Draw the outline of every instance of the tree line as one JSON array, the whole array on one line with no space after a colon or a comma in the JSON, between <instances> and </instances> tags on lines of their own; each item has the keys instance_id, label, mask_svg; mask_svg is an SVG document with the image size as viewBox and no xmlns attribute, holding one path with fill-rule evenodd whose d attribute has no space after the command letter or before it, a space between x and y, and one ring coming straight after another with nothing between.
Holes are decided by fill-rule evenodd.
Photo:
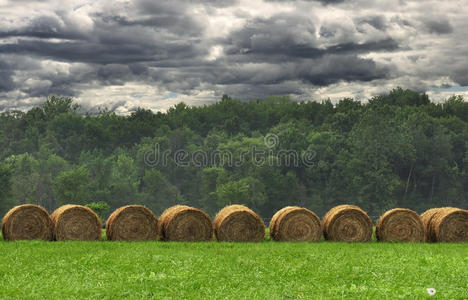
<instances>
[{"instance_id":1,"label":"tree line","mask_svg":"<svg viewBox=\"0 0 468 300\"><path fill-rule=\"evenodd\" d=\"M52 96L42 105L26 111L9 111L0 113L0 214L4 213L14 205L33 202L51 211L63 204L72 203L93 206L105 216L118 207L128 204L144 204L156 214L175 204L185 204L203 209L212 215L228 204L246 204L267 220L278 210L287 205L297 205L309 208L321 216L333 206L345 203L359 205L375 219L385 210L396 207L405 207L421 212L431 207L448 206L466 207L468 187L468 105L461 96L453 96L442 103L431 102L426 94L398 88L387 94L376 96L363 103L346 98L333 105L331 101L317 102L295 102L283 96L248 102L244 102L225 96L215 104L193 107L180 103L161 113L140 108L126 117L104 110L96 114L81 112L79 106L70 98Z\"/></svg>"}]
</instances>

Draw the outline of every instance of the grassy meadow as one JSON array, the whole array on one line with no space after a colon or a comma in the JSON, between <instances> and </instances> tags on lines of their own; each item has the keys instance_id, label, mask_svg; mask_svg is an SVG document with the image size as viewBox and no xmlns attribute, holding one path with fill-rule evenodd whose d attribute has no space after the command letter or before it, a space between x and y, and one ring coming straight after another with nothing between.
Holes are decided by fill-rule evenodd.
<instances>
[{"instance_id":1,"label":"grassy meadow","mask_svg":"<svg viewBox=\"0 0 468 300\"><path fill-rule=\"evenodd\" d=\"M0 299L73 299L79 298L112 299L126 298L185 299L365 299L468 299L468 244L439 244L365 243L280 243L269 241L258 243L220 243L216 242L194 243L156 242L57 242L22 241L18 242L0 242ZM436 294L430 297L427 288L436 288Z\"/></svg>"}]
</instances>

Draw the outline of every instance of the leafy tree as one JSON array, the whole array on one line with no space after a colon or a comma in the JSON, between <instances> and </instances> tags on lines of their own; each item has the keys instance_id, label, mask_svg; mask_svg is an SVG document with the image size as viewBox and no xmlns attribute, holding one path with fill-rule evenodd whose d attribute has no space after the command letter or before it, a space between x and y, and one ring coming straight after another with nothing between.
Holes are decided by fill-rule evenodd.
<instances>
[{"instance_id":1,"label":"leafy tree","mask_svg":"<svg viewBox=\"0 0 468 300\"><path fill-rule=\"evenodd\" d=\"M162 213L162 211L171 206L178 204L183 204L185 203L184 199L177 188L173 185L169 183L161 172L155 169L151 169L146 171L141 184L141 189L145 196L143 203L150 208L154 212L158 214Z\"/></svg>"},{"instance_id":2,"label":"leafy tree","mask_svg":"<svg viewBox=\"0 0 468 300\"><path fill-rule=\"evenodd\" d=\"M11 171L10 166L6 164L0 163L0 212L3 216L13 205L17 204L12 201L11 197Z\"/></svg>"},{"instance_id":3,"label":"leafy tree","mask_svg":"<svg viewBox=\"0 0 468 300\"><path fill-rule=\"evenodd\" d=\"M255 210L257 210L265 203L266 199L263 184L259 180L252 177L246 177L236 181L230 181L217 187L216 191L217 199L217 206L221 208L227 205L236 204L244 204L250 207Z\"/></svg>"},{"instance_id":4,"label":"leafy tree","mask_svg":"<svg viewBox=\"0 0 468 300\"><path fill-rule=\"evenodd\" d=\"M107 212L109 211L110 207L106 202L101 201L99 202L92 202L85 205L87 207L93 210L99 217L103 223L104 226L105 221L105 217Z\"/></svg>"},{"instance_id":5,"label":"leafy tree","mask_svg":"<svg viewBox=\"0 0 468 300\"><path fill-rule=\"evenodd\" d=\"M334 205L348 203L360 205L376 219L383 210L397 206L411 208L420 212L430 207L451 205L465 208L468 194L468 105L461 96L450 97L443 103L430 102L427 94L396 88L389 93L373 97L368 103L346 98L334 103L327 101L296 102L285 96L276 96L245 102L224 95L218 103L196 107L181 103L172 107L165 113L138 108L128 116L121 116L105 109L83 114L71 98L51 96L44 104L26 111L7 111L0 114L0 209L6 210L19 203L36 203L51 211L66 203L84 204L106 202L112 210L127 204L145 204L158 214L172 204L183 203L202 208L212 214L229 203L244 203L267 218L286 205L308 206L321 216Z\"/></svg>"},{"instance_id":6,"label":"leafy tree","mask_svg":"<svg viewBox=\"0 0 468 300\"><path fill-rule=\"evenodd\" d=\"M75 113L79 107L79 105L73 102L73 98L64 97L50 96L46 101L41 107L44 114L46 120L52 120L57 116L61 114L70 113Z\"/></svg>"},{"instance_id":7,"label":"leafy tree","mask_svg":"<svg viewBox=\"0 0 468 300\"><path fill-rule=\"evenodd\" d=\"M59 205L70 204L68 203L85 205L91 198L90 192L88 188L90 181L90 177L89 170L84 167L85 166L82 166L60 173L54 181L54 194L56 197Z\"/></svg>"}]
</instances>

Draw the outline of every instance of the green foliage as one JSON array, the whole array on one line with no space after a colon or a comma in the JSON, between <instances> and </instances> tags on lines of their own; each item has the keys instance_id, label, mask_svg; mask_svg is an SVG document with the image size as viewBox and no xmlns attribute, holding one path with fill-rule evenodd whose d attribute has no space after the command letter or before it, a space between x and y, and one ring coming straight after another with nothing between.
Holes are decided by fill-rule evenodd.
<instances>
[{"instance_id":1,"label":"green foliage","mask_svg":"<svg viewBox=\"0 0 468 300\"><path fill-rule=\"evenodd\" d=\"M106 202L101 201L99 202L92 202L85 205L87 207L93 210L100 218L103 222L104 224L105 220L105 217L107 212L109 211L110 207Z\"/></svg>"},{"instance_id":2,"label":"green foliage","mask_svg":"<svg viewBox=\"0 0 468 300\"><path fill-rule=\"evenodd\" d=\"M217 199L217 204L219 208L229 205L234 204L245 204L253 209L257 209L264 204L266 199L264 189L263 183L257 179L252 177L247 177L241 179L237 181L230 181L217 187L216 191Z\"/></svg>"},{"instance_id":3,"label":"green foliage","mask_svg":"<svg viewBox=\"0 0 468 300\"><path fill-rule=\"evenodd\" d=\"M89 202L91 198L90 191L88 187L91 181L90 176L89 170L84 166L79 166L79 167L66 171L62 172L55 178L53 187L56 198L59 205L70 204L79 204L83 205Z\"/></svg>"},{"instance_id":4,"label":"green foliage","mask_svg":"<svg viewBox=\"0 0 468 300\"><path fill-rule=\"evenodd\" d=\"M153 211L154 213L159 214L167 208L174 205L179 204L184 204L184 199L177 187L168 182L162 173L157 170L151 169L146 171L141 182L141 190L144 195L144 199L143 203Z\"/></svg>"},{"instance_id":5,"label":"green foliage","mask_svg":"<svg viewBox=\"0 0 468 300\"><path fill-rule=\"evenodd\" d=\"M5 213L9 210L14 203L11 198L11 170L10 166L6 164L0 163L0 213L4 214Z\"/></svg>"},{"instance_id":6,"label":"green foliage","mask_svg":"<svg viewBox=\"0 0 468 300\"><path fill-rule=\"evenodd\" d=\"M317 102L295 102L284 96L274 96L262 101L243 102L224 95L218 103L195 108L181 102L162 114L139 108L128 116L119 116L104 109L98 115L79 114L79 107L69 98L51 96L44 104L27 112L11 111L0 113L0 208L3 212L15 204L36 203L51 211L65 203L107 203L110 211L127 204L144 204L158 214L171 205L184 204L200 207L212 215L225 205L239 203L248 205L267 220L279 209L287 205L298 205L311 208L321 216L334 205L348 203L361 205L375 221L384 210L397 206L410 208L421 212L430 207L451 205L465 208L468 195L468 105L461 96L453 96L443 103L432 103L425 94L397 88L388 94L375 97L365 104L346 97L334 105L331 101Z\"/></svg>"},{"instance_id":7,"label":"green foliage","mask_svg":"<svg viewBox=\"0 0 468 300\"><path fill-rule=\"evenodd\" d=\"M50 96L47 100L41 107L46 120L51 120L58 116L62 114L70 113L74 113L80 106L75 103L73 103L73 99L65 97Z\"/></svg>"}]
</instances>

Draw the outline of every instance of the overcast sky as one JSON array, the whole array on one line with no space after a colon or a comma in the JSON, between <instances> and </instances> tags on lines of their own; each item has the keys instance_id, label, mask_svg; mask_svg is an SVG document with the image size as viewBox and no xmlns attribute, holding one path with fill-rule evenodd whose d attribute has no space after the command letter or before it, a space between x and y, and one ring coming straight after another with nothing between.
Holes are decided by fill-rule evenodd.
<instances>
[{"instance_id":1,"label":"overcast sky","mask_svg":"<svg viewBox=\"0 0 468 300\"><path fill-rule=\"evenodd\" d=\"M349 0L237 0L174 0L163 2L152 0L118 1L56 1L0 0L0 110L27 109L42 102L50 95L72 96L86 109L104 106L124 115L139 106L161 111L182 100L192 106L218 101L224 93L243 100L263 99L270 95L288 95L297 100L335 100L346 97L364 100L398 86L428 93L433 100L439 101L453 94L465 94L468 100L468 1Z\"/></svg>"}]
</instances>

